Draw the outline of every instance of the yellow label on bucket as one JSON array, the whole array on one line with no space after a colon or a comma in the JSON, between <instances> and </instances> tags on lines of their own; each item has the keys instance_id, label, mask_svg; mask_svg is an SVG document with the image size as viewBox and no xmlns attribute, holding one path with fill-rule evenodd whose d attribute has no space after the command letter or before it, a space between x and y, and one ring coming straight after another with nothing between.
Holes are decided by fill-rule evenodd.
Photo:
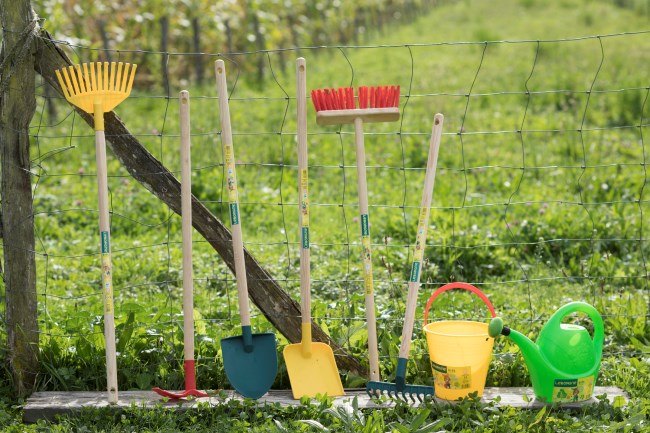
<instances>
[{"instance_id":1,"label":"yellow label on bucket","mask_svg":"<svg viewBox=\"0 0 650 433\"><path fill-rule=\"evenodd\" d=\"M431 362L434 379L436 386L448 389L467 389L471 387L471 367L467 366L460 367L444 366L433 362Z\"/></svg>"},{"instance_id":2,"label":"yellow label on bucket","mask_svg":"<svg viewBox=\"0 0 650 433\"><path fill-rule=\"evenodd\" d=\"M587 400L591 398L593 390L594 380L594 376L588 376L588 377L576 379L557 379L554 381L554 385L552 397L552 402L574 402Z\"/></svg>"}]
</instances>

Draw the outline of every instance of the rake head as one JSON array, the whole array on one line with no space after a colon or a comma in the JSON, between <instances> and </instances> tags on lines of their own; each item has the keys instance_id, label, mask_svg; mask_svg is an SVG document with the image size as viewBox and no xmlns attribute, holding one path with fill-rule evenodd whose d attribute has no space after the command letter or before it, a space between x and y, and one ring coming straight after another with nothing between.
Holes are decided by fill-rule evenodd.
<instances>
[{"instance_id":1,"label":"rake head","mask_svg":"<svg viewBox=\"0 0 650 433\"><path fill-rule=\"evenodd\" d=\"M102 62L85 63L67 67L55 71L64 95L67 100L87 113L93 114L95 110L95 104L101 103L103 113L111 111L125 99L127 98L131 91L137 65L128 63Z\"/></svg>"},{"instance_id":2,"label":"rake head","mask_svg":"<svg viewBox=\"0 0 650 433\"><path fill-rule=\"evenodd\" d=\"M431 400L435 398L435 392L433 387L421 385L411 385L374 381L369 381L365 389L370 398L377 398L383 395L386 395L391 398L399 398L407 402L415 403L416 401L423 402L427 400Z\"/></svg>"}]
</instances>

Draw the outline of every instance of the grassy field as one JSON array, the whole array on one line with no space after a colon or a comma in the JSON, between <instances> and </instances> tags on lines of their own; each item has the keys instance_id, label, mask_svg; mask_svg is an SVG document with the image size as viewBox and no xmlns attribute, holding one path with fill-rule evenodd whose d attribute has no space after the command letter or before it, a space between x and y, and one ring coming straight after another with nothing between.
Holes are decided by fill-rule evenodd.
<instances>
[{"instance_id":1,"label":"grassy field","mask_svg":"<svg viewBox=\"0 0 650 433\"><path fill-rule=\"evenodd\" d=\"M370 413L329 410L326 401L289 410L270 406L255 410L249 402L177 414L136 409L95 423L96 412L32 426L19 424L20 406L8 399L0 403L0 422L11 431L326 431L650 431L649 309L646 146L648 134L648 13L641 2L500 0L491 2L473 0L440 7L410 26L391 29L365 46L304 49L284 57L304 56L308 62L308 89L350 85L400 84L402 89L400 123L367 125L366 145L382 376L389 381L394 376L431 123L435 112L446 115L417 315L420 325L426 300L436 288L450 281L467 281L483 289L507 324L533 338L558 306L575 299L590 302L604 315L606 334L603 363L597 384L623 386L632 397L629 407L602 403L574 413L552 408L529 412L468 402L453 406L432 405L419 409L400 404L396 410ZM45 390L103 389L105 381L98 251L93 131L58 100L59 114L55 119L43 108L34 119L32 156L34 173L42 366L38 387ZM183 388L180 218L155 199L108 154L120 389ZM280 73L279 54L266 53L270 76L263 84L237 72L236 63L255 61L255 54L233 56L227 63L245 245L291 295L298 299L298 247L294 75ZM313 316L345 349L367 362L359 237L353 128L319 127L309 109ZM224 221L227 210L215 88L196 88L189 82L174 82L170 97L155 89L139 88L117 111L134 135L173 172L179 172L177 92L187 87L192 95L193 193ZM195 313L199 387L216 390L228 387L221 362L219 340L240 333L234 278L206 241L194 234ZM531 383L517 348L505 339L498 339L487 380L487 386L523 386ZM486 319L484 304L464 293L451 293L436 301L432 315L438 319ZM432 384L426 342L417 323L408 375L409 383ZM253 326L256 332L274 331L261 314L254 314ZM273 388L290 387L280 352L280 371ZM345 387L363 386L366 379L342 372ZM186 61L182 56L171 56L170 64ZM5 370L0 387L10 389ZM278 333L281 348L287 341Z\"/></svg>"}]
</instances>

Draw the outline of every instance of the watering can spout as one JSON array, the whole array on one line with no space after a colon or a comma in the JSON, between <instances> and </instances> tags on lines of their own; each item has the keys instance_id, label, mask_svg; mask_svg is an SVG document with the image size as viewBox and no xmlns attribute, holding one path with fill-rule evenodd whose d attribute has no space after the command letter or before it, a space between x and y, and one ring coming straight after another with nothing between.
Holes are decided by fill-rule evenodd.
<instances>
[{"instance_id":1,"label":"watering can spout","mask_svg":"<svg viewBox=\"0 0 650 433\"><path fill-rule=\"evenodd\" d=\"M522 353L525 362L531 377L531 381L534 381L540 375L541 371L550 368L538 345L520 332L504 327L503 335L508 336L519 348Z\"/></svg>"}]
</instances>

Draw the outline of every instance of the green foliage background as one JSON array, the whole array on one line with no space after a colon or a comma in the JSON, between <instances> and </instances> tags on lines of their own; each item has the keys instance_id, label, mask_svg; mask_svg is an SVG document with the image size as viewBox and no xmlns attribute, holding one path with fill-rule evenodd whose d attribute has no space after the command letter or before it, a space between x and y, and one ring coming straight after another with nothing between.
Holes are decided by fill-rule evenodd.
<instances>
[{"instance_id":1,"label":"green foliage background","mask_svg":"<svg viewBox=\"0 0 650 433\"><path fill-rule=\"evenodd\" d=\"M648 134L648 10L646 2L500 0L495 2L463 1L442 4L403 26L378 31L361 46L272 50L292 44L267 38L269 52L226 56L245 244L288 292L298 299L298 246L293 61L300 54L308 60L308 88L353 85L400 84L402 92L400 123L367 125L366 143L382 375L392 380L399 345L407 280L433 113L446 114L417 317L421 319L428 295L448 281L467 281L484 289L507 324L534 338L550 314L566 301L583 300L596 306L605 318L606 342L598 385L618 385L630 392L631 406L601 402L576 415L555 409L526 412L471 403L415 409L406 406L380 413L330 410L326 402L294 409L258 408L238 403L175 416L159 412L136 411L91 424L94 414L30 427L36 429L134 431L218 430L305 431L327 428L331 431L574 431L579 430L646 431L650 404L649 321L646 146ZM103 389L105 382L97 230L93 132L60 100L54 100L57 115L48 110L45 97L39 97L40 109L32 127L42 360L39 388L49 390ZM150 195L109 155L120 387L124 389L183 388L180 218ZM312 220L313 316L336 340L363 361L367 357L359 260L356 179L352 128L318 127L309 111ZM189 69L188 56L172 55L166 60L171 73L169 92L153 77L140 80L133 95L116 110L130 129L172 172L178 172L177 91L187 87L192 95L193 193L225 222L223 171L215 89L211 84L199 85ZM240 334L233 277L204 240L194 235L195 313L199 387L216 390L227 387L219 349L220 338ZM96 3L73 20L74 2L35 2L55 34L75 36L74 43L99 48L97 35L81 31L96 16L116 17L108 28L122 28L127 36L114 42L121 61L143 61L152 77L163 55L156 52L156 21L165 11L157 1L145 7ZM256 8L264 21L272 9L306 17L300 43L304 46L339 42L307 34L334 34L343 22L327 14L342 13L353 2L342 2L321 15L304 12L310 2L222 3L201 6L205 16L247 16ZM488 375L487 386L530 386L529 377L516 347L500 338ZM452 293L434 303L434 318L483 320L488 315L482 303L463 293ZM432 384L425 341L416 325L408 376L410 383ZM190 51L186 23L194 9L185 1L176 6L173 51ZM206 37L208 68L225 40ZM76 47L73 51L80 61L95 60L102 52ZM254 314L253 327L257 332L274 331L261 315ZM341 372L345 387L364 386L365 379ZM274 388L290 387L280 352L281 367ZM19 431L15 410L6 405L0 414ZM291 30L272 20L263 22L269 34ZM261 55L264 73L261 83L256 66ZM10 382L3 369L1 386L8 391ZM248 41L246 26L236 37ZM236 50L252 50L244 41ZM3 333L0 354L7 352ZM366 9L385 3L367 2ZM588 325L581 316L571 320Z\"/></svg>"}]
</instances>

